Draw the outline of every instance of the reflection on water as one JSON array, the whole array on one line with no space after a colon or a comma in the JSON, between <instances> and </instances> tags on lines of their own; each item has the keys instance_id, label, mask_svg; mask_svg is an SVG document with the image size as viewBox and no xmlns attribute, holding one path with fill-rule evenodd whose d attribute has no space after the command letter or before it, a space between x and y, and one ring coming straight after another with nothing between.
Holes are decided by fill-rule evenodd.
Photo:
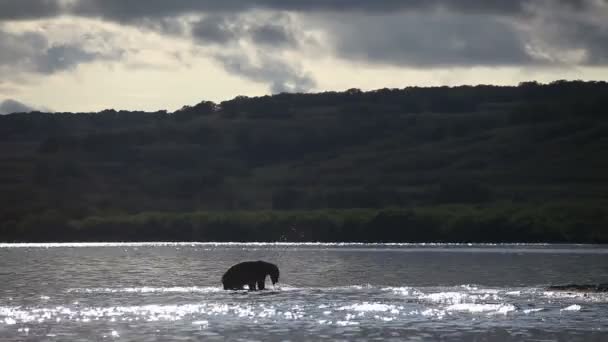
<instances>
[{"instance_id":1,"label":"reflection on water","mask_svg":"<svg viewBox=\"0 0 608 342\"><path fill-rule=\"evenodd\" d=\"M385 245L289 245L164 244L160 245L131 244L125 245L8 247L0 248L0 340L173 340L242 338L252 340L335 340L383 340L468 339L500 341L535 339L602 340L608 336L608 295L546 291L543 285L573 282L607 282L608 249L598 246L545 246ZM218 280L227 267L238 261L256 259L275 261L280 265L282 277L280 285L263 292L223 291Z\"/></svg>"}]
</instances>

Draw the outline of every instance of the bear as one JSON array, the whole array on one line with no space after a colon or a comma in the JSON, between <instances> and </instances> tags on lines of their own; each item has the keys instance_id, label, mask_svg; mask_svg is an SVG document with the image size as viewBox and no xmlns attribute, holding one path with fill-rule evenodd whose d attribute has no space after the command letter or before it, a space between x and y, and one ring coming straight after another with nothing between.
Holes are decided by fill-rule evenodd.
<instances>
[{"instance_id":1,"label":"bear","mask_svg":"<svg viewBox=\"0 0 608 342\"><path fill-rule=\"evenodd\" d=\"M222 277L222 281L224 290L243 290L244 285L248 285L249 291L256 291L256 285L258 290L264 290L266 276L269 275L273 285L277 283L279 279L279 270L276 265L263 261L245 261L237 264L229 268Z\"/></svg>"}]
</instances>

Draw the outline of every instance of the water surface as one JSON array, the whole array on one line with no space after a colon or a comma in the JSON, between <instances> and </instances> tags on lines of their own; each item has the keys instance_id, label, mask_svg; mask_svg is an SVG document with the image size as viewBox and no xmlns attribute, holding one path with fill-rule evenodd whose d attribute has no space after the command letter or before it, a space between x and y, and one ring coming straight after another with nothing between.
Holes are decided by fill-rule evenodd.
<instances>
[{"instance_id":1,"label":"water surface","mask_svg":"<svg viewBox=\"0 0 608 342\"><path fill-rule=\"evenodd\" d=\"M608 247L583 245L470 245L426 244L240 244L142 243L101 244L0 244L0 341L42 340L57 341L73 340L153 341L174 340L309 340L456 340L501 341L524 340L602 341L608 339L608 295L554 292L544 290L550 284L608 282ZM260 259L276 263L282 271L279 286L263 292L222 291L220 281L222 273L235 262Z\"/></svg>"}]
</instances>

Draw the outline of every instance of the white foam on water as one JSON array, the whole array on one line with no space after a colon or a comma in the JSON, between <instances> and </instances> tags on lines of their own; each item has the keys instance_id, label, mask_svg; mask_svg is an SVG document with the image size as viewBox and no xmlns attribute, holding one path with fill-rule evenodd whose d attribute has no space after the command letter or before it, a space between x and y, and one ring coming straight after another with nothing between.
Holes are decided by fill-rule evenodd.
<instances>
[{"instance_id":1,"label":"white foam on water","mask_svg":"<svg viewBox=\"0 0 608 342\"><path fill-rule=\"evenodd\" d=\"M282 285L275 285L275 289L282 291L308 291L312 290L317 291L350 291L354 290L373 289L375 286L367 284L363 285L351 285L345 286L323 287L299 287L286 284Z\"/></svg>"},{"instance_id":2,"label":"white foam on water","mask_svg":"<svg viewBox=\"0 0 608 342\"><path fill-rule=\"evenodd\" d=\"M573 298L584 297L584 293L579 293L560 291L546 291L542 293L544 294L543 295L550 298Z\"/></svg>"},{"instance_id":3,"label":"white foam on water","mask_svg":"<svg viewBox=\"0 0 608 342\"><path fill-rule=\"evenodd\" d=\"M359 323L358 322L350 321L338 321L335 323L339 326L350 326L359 325Z\"/></svg>"},{"instance_id":4,"label":"white foam on water","mask_svg":"<svg viewBox=\"0 0 608 342\"><path fill-rule=\"evenodd\" d=\"M422 294L423 293L414 288L405 286L403 287L384 287L380 289L383 291L388 291L392 292L397 295L408 296L418 296Z\"/></svg>"},{"instance_id":5,"label":"white foam on water","mask_svg":"<svg viewBox=\"0 0 608 342\"><path fill-rule=\"evenodd\" d=\"M395 305L391 305L379 303L372 303L364 302L362 303L349 305L347 306L342 306L336 310L341 310L361 312L385 312L389 311L393 313L398 313L399 311Z\"/></svg>"},{"instance_id":6,"label":"white foam on water","mask_svg":"<svg viewBox=\"0 0 608 342\"><path fill-rule=\"evenodd\" d=\"M532 309L526 309L522 311L526 314L528 314L538 312L544 311L544 308L536 308Z\"/></svg>"},{"instance_id":7,"label":"white foam on water","mask_svg":"<svg viewBox=\"0 0 608 342\"><path fill-rule=\"evenodd\" d=\"M471 296L461 292L441 292L437 293L434 293L422 295L418 298L436 303L445 304L455 304L462 303L471 298Z\"/></svg>"},{"instance_id":8,"label":"white foam on water","mask_svg":"<svg viewBox=\"0 0 608 342\"><path fill-rule=\"evenodd\" d=\"M471 303L475 303L479 301L488 301L486 300L498 301L502 299L496 294L498 292L492 291L489 293L485 293L481 291L478 291L479 294L472 294L464 292L448 291L446 292L442 292L426 294L419 296L420 299L440 304L452 304Z\"/></svg>"},{"instance_id":9,"label":"white foam on water","mask_svg":"<svg viewBox=\"0 0 608 342\"><path fill-rule=\"evenodd\" d=\"M583 308L580 305L576 304L574 304L560 310L561 311L579 311Z\"/></svg>"},{"instance_id":10,"label":"white foam on water","mask_svg":"<svg viewBox=\"0 0 608 342\"><path fill-rule=\"evenodd\" d=\"M502 314L506 314L516 310L516 306L509 304L485 304L465 303L461 303L448 306L445 310L450 311L476 313Z\"/></svg>"}]
</instances>

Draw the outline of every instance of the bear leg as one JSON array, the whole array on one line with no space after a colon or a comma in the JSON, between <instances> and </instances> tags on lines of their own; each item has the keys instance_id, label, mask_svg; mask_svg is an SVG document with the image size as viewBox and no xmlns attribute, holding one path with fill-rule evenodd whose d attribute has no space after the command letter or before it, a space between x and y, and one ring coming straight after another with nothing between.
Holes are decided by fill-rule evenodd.
<instances>
[{"instance_id":1,"label":"bear leg","mask_svg":"<svg viewBox=\"0 0 608 342\"><path fill-rule=\"evenodd\" d=\"M257 285L258 289L260 290L264 290L265 288L265 281L263 280L258 280Z\"/></svg>"},{"instance_id":2,"label":"bear leg","mask_svg":"<svg viewBox=\"0 0 608 342\"><path fill-rule=\"evenodd\" d=\"M249 290L250 291L256 291L256 283L254 282L252 282L248 284Z\"/></svg>"}]
</instances>

